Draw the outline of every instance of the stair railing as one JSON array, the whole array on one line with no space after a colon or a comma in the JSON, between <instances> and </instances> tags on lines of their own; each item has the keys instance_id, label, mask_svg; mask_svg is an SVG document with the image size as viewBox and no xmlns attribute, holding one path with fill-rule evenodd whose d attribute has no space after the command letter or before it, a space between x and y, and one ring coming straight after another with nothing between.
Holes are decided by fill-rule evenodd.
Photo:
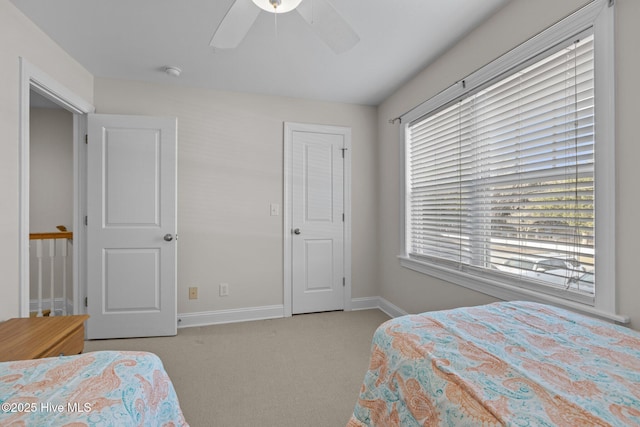
<instances>
[{"instance_id":1,"label":"stair railing","mask_svg":"<svg viewBox=\"0 0 640 427\"><path fill-rule=\"evenodd\" d=\"M38 295L37 304L38 304L36 316L43 317L43 299L42 295L43 283L43 263L45 256L43 248L46 241L48 248L48 252L50 275L50 312L49 316L55 316L55 270L56 246L58 246L60 255L62 259L62 315L67 315L66 300L67 276L67 267L68 245L73 241L73 232L67 231L66 227L60 225L56 227L59 231L55 232L33 233L30 234L30 240L35 241L36 247L36 255L38 266ZM56 245L57 240L60 244Z\"/></svg>"}]
</instances>

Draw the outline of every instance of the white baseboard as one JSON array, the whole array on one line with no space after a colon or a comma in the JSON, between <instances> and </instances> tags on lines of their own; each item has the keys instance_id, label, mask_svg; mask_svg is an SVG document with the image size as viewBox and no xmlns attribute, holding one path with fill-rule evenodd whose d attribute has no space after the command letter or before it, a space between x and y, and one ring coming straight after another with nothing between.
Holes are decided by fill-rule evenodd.
<instances>
[{"instance_id":1,"label":"white baseboard","mask_svg":"<svg viewBox=\"0 0 640 427\"><path fill-rule=\"evenodd\" d=\"M391 317L394 318L402 316L409 314L380 296L380 304L379 309L384 312Z\"/></svg>"},{"instance_id":2,"label":"white baseboard","mask_svg":"<svg viewBox=\"0 0 640 427\"><path fill-rule=\"evenodd\" d=\"M284 317L284 305L273 305L275 306L251 307L247 308L201 312L178 314L178 328L182 328L251 321L280 318ZM352 298L352 311L358 310L379 309L388 315L393 318L408 314L383 298L379 297Z\"/></svg>"},{"instance_id":3,"label":"white baseboard","mask_svg":"<svg viewBox=\"0 0 640 427\"><path fill-rule=\"evenodd\" d=\"M275 306L252 307L247 308L190 313L178 314L178 328L213 325L218 324L243 322L248 321L261 320L277 318L282 318L284 313L284 309L283 305L273 305Z\"/></svg>"},{"instance_id":4,"label":"white baseboard","mask_svg":"<svg viewBox=\"0 0 640 427\"><path fill-rule=\"evenodd\" d=\"M352 303L353 310L379 309L388 315L393 318L402 316L408 314L408 313L381 297L367 297L363 298L353 298Z\"/></svg>"},{"instance_id":5,"label":"white baseboard","mask_svg":"<svg viewBox=\"0 0 640 427\"><path fill-rule=\"evenodd\" d=\"M352 298L352 311L366 310L380 308L380 297L366 297L362 298Z\"/></svg>"}]
</instances>

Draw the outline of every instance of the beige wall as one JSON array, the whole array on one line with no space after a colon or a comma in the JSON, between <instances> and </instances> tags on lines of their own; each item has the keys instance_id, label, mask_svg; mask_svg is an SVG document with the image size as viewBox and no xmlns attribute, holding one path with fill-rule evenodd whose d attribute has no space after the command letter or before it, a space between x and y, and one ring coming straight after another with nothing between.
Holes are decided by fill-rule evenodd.
<instances>
[{"instance_id":1,"label":"beige wall","mask_svg":"<svg viewBox=\"0 0 640 427\"><path fill-rule=\"evenodd\" d=\"M31 232L43 232L56 231L56 225L64 225L72 232L73 220L73 114L63 109L32 108L30 112L30 228Z\"/></svg>"},{"instance_id":2,"label":"beige wall","mask_svg":"<svg viewBox=\"0 0 640 427\"><path fill-rule=\"evenodd\" d=\"M584 0L565 0L560 2L553 0L514 0L415 77L379 106L379 188L381 296L408 312L418 312L485 303L495 300L491 297L402 268L396 257L399 253L399 171L398 126L389 124L388 120L407 111L561 19L588 2ZM631 316L634 328L640 329L640 288L634 266L640 249L640 229L637 225L637 213L640 209L637 186L640 181L640 170L637 166L640 152L635 124L637 109L635 105L640 94L637 83L639 60L637 42L640 38L640 3L635 0L616 0L616 42L617 98L616 109L617 153L617 240L616 251L618 262L616 268L619 312Z\"/></svg>"},{"instance_id":3,"label":"beige wall","mask_svg":"<svg viewBox=\"0 0 640 427\"><path fill-rule=\"evenodd\" d=\"M283 304L283 216L270 216L269 203L278 203L283 208L283 121L349 126L352 128L353 252L353 297L378 296L378 280L375 267L377 218L376 167L376 108L370 107L180 87L172 85L155 85L129 81L95 78L95 105L98 113L178 116L178 313L185 313L277 305ZM218 297L218 285L224 282L230 285L230 296ZM199 286L199 300L188 300L188 288L192 286Z\"/></svg>"},{"instance_id":4,"label":"beige wall","mask_svg":"<svg viewBox=\"0 0 640 427\"><path fill-rule=\"evenodd\" d=\"M93 98L93 77L89 73L45 35L7 0L0 0L0 146L2 153L0 157L0 240L0 270L2 274L0 285L0 320L19 316L19 286L18 243L19 212L18 205L19 171L18 155L20 78L19 57L23 57L31 63L76 94L91 103Z\"/></svg>"}]
</instances>

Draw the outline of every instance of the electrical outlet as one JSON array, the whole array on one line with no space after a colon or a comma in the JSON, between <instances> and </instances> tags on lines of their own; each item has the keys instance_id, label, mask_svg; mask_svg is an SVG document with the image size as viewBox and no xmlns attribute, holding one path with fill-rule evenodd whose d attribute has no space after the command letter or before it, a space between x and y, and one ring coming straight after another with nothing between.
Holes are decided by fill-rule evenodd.
<instances>
[{"instance_id":1,"label":"electrical outlet","mask_svg":"<svg viewBox=\"0 0 640 427\"><path fill-rule=\"evenodd\" d=\"M198 299L198 288L196 287L190 287L189 290L189 299Z\"/></svg>"},{"instance_id":2,"label":"electrical outlet","mask_svg":"<svg viewBox=\"0 0 640 427\"><path fill-rule=\"evenodd\" d=\"M219 287L219 294L221 297L230 295L229 294L229 284L227 283L221 283Z\"/></svg>"}]
</instances>

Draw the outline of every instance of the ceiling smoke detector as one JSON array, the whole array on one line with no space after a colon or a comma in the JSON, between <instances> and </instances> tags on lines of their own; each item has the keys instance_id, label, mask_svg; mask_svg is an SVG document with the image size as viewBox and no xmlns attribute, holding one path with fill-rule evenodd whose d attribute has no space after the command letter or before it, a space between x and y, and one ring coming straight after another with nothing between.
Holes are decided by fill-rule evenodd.
<instances>
[{"instance_id":1,"label":"ceiling smoke detector","mask_svg":"<svg viewBox=\"0 0 640 427\"><path fill-rule=\"evenodd\" d=\"M175 77L179 77L182 71L179 67L171 66L166 66L164 69L165 73L170 76Z\"/></svg>"}]
</instances>

